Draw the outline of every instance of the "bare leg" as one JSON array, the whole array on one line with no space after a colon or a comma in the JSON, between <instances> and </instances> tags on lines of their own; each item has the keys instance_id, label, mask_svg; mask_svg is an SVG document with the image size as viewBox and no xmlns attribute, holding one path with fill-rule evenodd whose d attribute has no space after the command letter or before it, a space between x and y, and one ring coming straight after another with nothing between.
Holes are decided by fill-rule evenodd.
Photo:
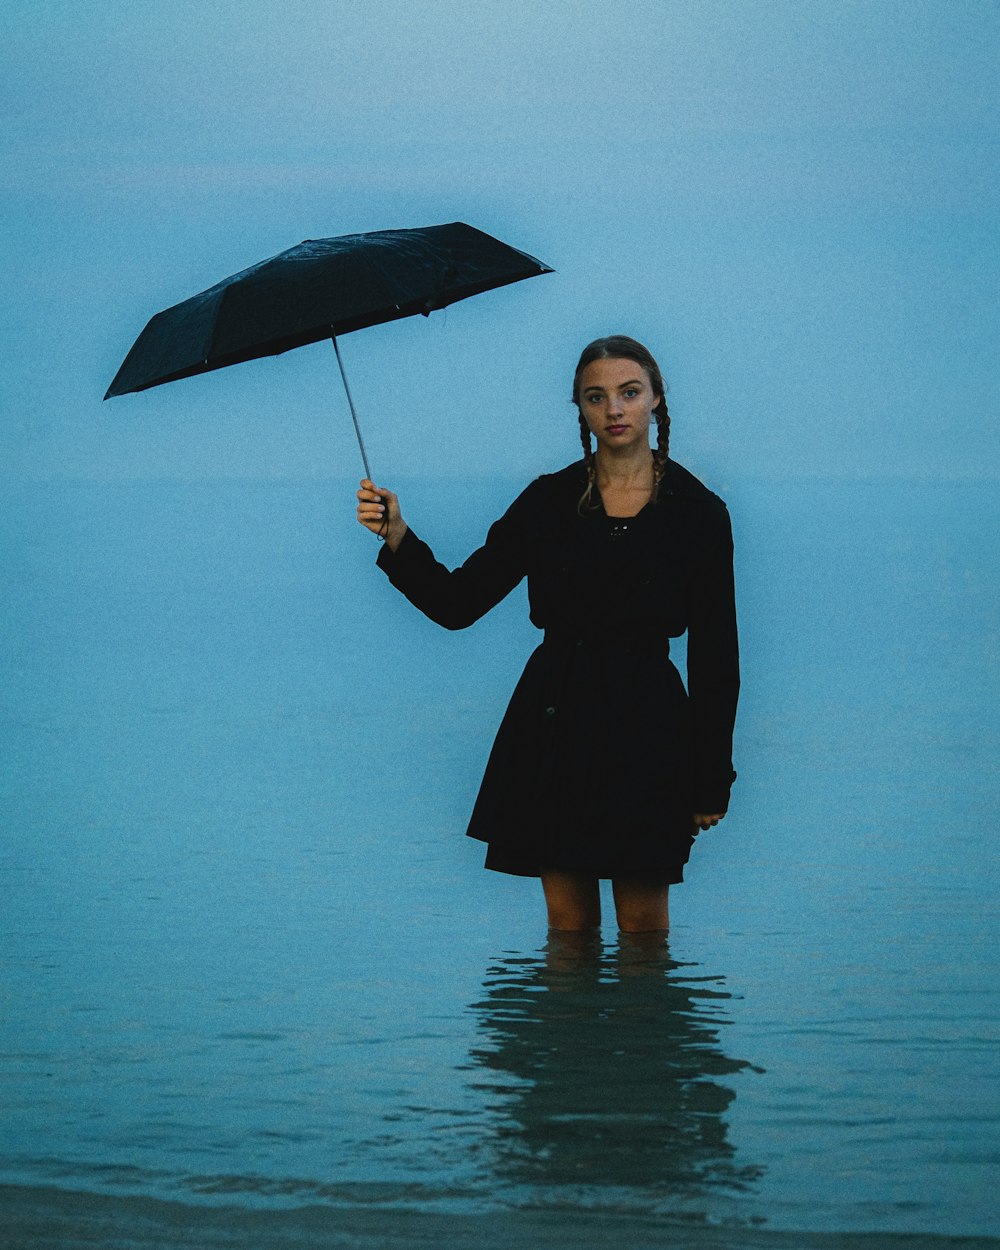
<instances>
[{"instance_id":1,"label":"bare leg","mask_svg":"<svg viewBox=\"0 0 1000 1250\"><path fill-rule=\"evenodd\" d=\"M599 886L597 878L586 874L558 871L545 871L541 876L547 907L550 929L577 932L598 929L601 921Z\"/></svg>"},{"instance_id":2,"label":"bare leg","mask_svg":"<svg viewBox=\"0 0 1000 1250\"><path fill-rule=\"evenodd\" d=\"M619 929L627 933L665 933L669 930L668 885L648 882L640 878L614 878L612 884Z\"/></svg>"}]
</instances>

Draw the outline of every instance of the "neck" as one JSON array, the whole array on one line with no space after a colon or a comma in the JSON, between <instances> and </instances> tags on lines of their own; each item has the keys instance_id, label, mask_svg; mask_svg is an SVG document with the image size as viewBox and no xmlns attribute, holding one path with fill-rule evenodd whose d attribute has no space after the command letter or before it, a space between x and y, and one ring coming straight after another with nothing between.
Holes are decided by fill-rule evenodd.
<instances>
[{"instance_id":1,"label":"neck","mask_svg":"<svg viewBox=\"0 0 1000 1250\"><path fill-rule=\"evenodd\" d=\"M595 456L596 471L599 484L623 486L633 486L641 484L652 484L653 456L650 447L638 446L611 451L602 446L597 449Z\"/></svg>"}]
</instances>

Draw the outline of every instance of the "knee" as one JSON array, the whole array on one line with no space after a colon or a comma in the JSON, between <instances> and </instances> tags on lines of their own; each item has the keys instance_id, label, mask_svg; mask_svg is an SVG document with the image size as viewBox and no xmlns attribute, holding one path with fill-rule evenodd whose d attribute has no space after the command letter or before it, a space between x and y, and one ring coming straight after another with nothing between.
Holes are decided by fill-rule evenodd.
<instances>
[{"instance_id":1,"label":"knee","mask_svg":"<svg viewBox=\"0 0 1000 1250\"><path fill-rule=\"evenodd\" d=\"M617 879L613 882L616 912L619 929L625 933L666 933L669 928L669 886L639 879Z\"/></svg>"},{"instance_id":2,"label":"knee","mask_svg":"<svg viewBox=\"0 0 1000 1250\"><path fill-rule=\"evenodd\" d=\"M619 930L624 933L652 933L661 932L666 933L669 929L669 912L666 898L651 900L633 900L626 902L619 901L616 907L616 913Z\"/></svg>"},{"instance_id":3,"label":"knee","mask_svg":"<svg viewBox=\"0 0 1000 1250\"><path fill-rule=\"evenodd\" d=\"M597 879L581 875L558 872L545 872L542 877L547 909L549 928L554 931L585 932L599 928L601 920L600 896Z\"/></svg>"}]
</instances>

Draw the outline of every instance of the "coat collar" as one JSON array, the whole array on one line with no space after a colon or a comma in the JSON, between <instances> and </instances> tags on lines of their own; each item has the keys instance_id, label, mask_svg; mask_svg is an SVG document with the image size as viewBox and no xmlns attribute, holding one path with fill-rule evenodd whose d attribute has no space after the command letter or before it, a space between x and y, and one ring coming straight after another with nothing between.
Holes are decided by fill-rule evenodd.
<instances>
[{"instance_id":1,"label":"coat collar","mask_svg":"<svg viewBox=\"0 0 1000 1250\"><path fill-rule=\"evenodd\" d=\"M659 501L668 496L697 499L717 499L713 492L689 471L677 462L668 458L660 486ZM586 489L586 463L582 458L550 476L563 480L580 494Z\"/></svg>"}]
</instances>

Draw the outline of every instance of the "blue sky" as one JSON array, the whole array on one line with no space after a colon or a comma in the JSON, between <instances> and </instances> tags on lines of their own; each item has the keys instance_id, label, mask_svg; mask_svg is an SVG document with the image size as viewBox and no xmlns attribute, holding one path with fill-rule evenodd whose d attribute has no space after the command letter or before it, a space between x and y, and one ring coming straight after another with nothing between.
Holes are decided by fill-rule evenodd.
<instances>
[{"instance_id":1,"label":"blue sky","mask_svg":"<svg viewBox=\"0 0 1000 1250\"><path fill-rule=\"evenodd\" d=\"M6 0L0 54L3 114L0 184L5 220L0 306L8 349L0 369L0 450L8 477L90 479L341 476L359 463L332 351L322 344L101 404L108 381L150 314L304 238L463 219L541 257L559 271L422 317L345 337L343 349L377 477L384 482L421 473L530 475L576 459L578 447L568 385L580 347L601 332L631 332L655 351L670 385L674 455L709 480L797 476L959 478L996 476L997 94L1000 6L992 0L754 0L642 0L617 7L585 1L391 2Z\"/></svg>"}]
</instances>

